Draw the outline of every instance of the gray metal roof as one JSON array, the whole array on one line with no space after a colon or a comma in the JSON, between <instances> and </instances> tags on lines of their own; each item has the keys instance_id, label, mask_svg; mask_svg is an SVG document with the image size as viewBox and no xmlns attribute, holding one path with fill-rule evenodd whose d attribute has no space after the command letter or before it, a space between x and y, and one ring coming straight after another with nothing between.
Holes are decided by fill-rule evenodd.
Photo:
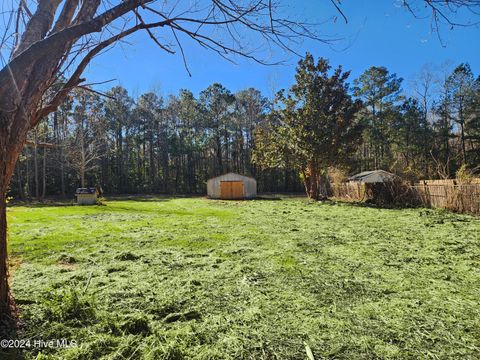
<instances>
[{"instance_id":1,"label":"gray metal roof","mask_svg":"<svg viewBox=\"0 0 480 360\"><path fill-rule=\"evenodd\" d=\"M251 179L256 181L255 178L248 176L232 172L229 172L224 174L210 178L208 181L218 178L223 178L231 176L243 178Z\"/></svg>"},{"instance_id":2,"label":"gray metal roof","mask_svg":"<svg viewBox=\"0 0 480 360\"><path fill-rule=\"evenodd\" d=\"M87 188L77 188L75 194L96 194L97 190L95 187L91 187Z\"/></svg>"},{"instance_id":3,"label":"gray metal roof","mask_svg":"<svg viewBox=\"0 0 480 360\"><path fill-rule=\"evenodd\" d=\"M350 181L354 181L366 183L376 183L387 182L392 181L399 178L398 176L392 173L382 170L375 170L371 171L365 171L352 176L347 179Z\"/></svg>"}]
</instances>

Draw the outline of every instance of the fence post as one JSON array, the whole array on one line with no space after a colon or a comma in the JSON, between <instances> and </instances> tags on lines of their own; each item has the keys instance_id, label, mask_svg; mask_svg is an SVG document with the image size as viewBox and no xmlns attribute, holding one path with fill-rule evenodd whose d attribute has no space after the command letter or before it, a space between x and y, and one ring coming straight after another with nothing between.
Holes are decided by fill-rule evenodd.
<instances>
[{"instance_id":1,"label":"fence post","mask_svg":"<svg viewBox=\"0 0 480 360\"><path fill-rule=\"evenodd\" d=\"M430 195L429 188L427 185L427 184L426 180L423 181L424 189L425 203L430 207L432 206L431 201L431 199Z\"/></svg>"}]
</instances>

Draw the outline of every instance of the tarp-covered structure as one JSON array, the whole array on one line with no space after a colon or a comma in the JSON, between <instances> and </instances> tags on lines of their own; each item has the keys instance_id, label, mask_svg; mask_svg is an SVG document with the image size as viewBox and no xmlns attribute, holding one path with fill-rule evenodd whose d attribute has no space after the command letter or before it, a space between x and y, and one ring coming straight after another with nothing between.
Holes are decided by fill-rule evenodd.
<instances>
[{"instance_id":1,"label":"tarp-covered structure","mask_svg":"<svg viewBox=\"0 0 480 360\"><path fill-rule=\"evenodd\" d=\"M348 178L349 183L350 182L373 183L379 183L392 182L401 179L397 175L383 170L374 170L372 171L365 171L352 176Z\"/></svg>"}]
</instances>

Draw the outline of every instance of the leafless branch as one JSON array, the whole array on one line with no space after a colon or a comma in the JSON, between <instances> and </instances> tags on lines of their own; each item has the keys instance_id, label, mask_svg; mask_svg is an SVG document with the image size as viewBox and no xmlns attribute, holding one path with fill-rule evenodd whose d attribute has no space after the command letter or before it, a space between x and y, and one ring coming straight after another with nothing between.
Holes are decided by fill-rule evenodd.
<instances>
[{"instance_id":1,"label":"leafless branch","mask_svg":"<svg viewBox=\"0 0 480 360\"><path fill-rule=\"evenodd\" d=\"M348 20L346 16L339 6L340 2L340 0L330 0L331 2L343 18L345 21L345 23L348 23ZM338 5L337 3L338 2Z\"/></svg>"},{"instance_id":2,"label":"leafless branch","mask_svg":"<svg viewBox=\"0 0 480 360\"><path fill-rule=\"evenodd\" d=\"M97 90L95 90L85 85L77 85L76 87L84 90L110 99L115 100L115 97L109 95L104 93Z\"/></svg>"},{"instance_id":3,"label":"leafless branch","mask_svg":"<svg viewBox=\"0 0 480 360\"><path fill-rule=\"evenodd\" d=\"M171 28L171 30L176 40L181 52L184 65L185 69L191 78L192 75L188 67L188 62L187 64L185 53L181 44L173 28Z\"/></svg>"}]
</instances>

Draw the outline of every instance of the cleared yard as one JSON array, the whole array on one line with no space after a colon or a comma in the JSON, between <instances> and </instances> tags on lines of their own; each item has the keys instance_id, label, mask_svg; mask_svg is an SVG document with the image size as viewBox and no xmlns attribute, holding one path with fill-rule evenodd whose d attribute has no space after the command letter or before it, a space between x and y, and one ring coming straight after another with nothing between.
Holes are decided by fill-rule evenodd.
<instances>
[{"instance_id":1,"label":"cleared yard","mask_svg":"<svg viewBox=\"0 0 480 360\"><path fill-rule=\"evenodd\" d=\"M80 207L14 207L10 209L10 253L13 258L13 290L22 315L23 327L19 337L26 339L75 339L79 346L67 349L43 349L41 359L306 359L305 343L312 349L315 358L358 359L394 358L477 359L480 355L480 220L474 217L427 209L378 209L347 204L317 203L301 199L264 200L232 202L212 201L201 198L160 198L108 201L106 206ZM37 358L38 349L25 351L27 359Z\"/></svg>"}]
</instances>

